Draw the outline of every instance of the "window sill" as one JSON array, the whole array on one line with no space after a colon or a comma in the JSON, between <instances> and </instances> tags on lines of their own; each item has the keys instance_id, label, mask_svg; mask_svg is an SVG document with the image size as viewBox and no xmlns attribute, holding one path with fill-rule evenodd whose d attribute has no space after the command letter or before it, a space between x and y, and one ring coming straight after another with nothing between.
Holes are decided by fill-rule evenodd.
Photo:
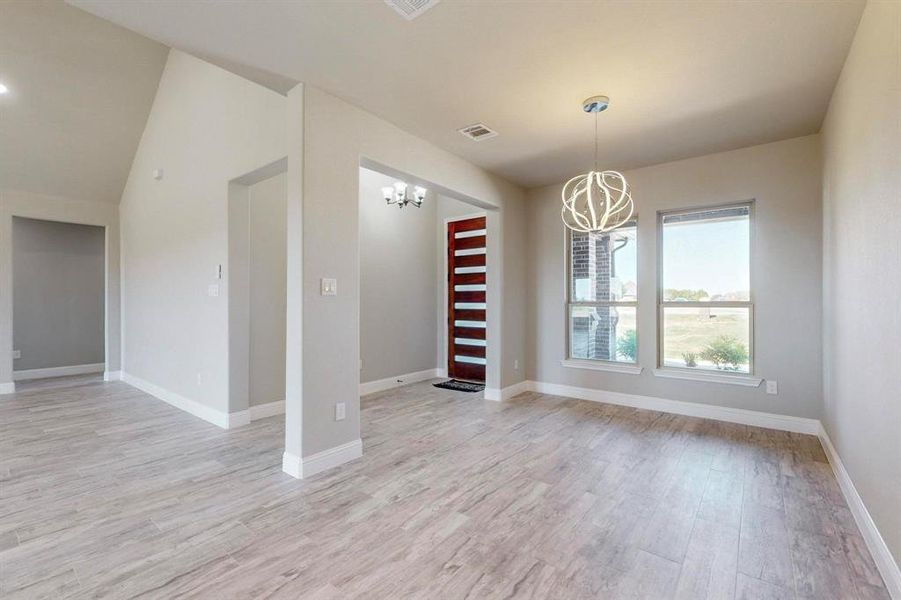
<instances>
[{"instance_id":1,"label":"window sill","mask_svg":"<svg viewBox=\"0 0 901 600\"><path fill-rule=\"evenodd\" d=\"M753 376L741 374L730 375L710 372L689 371L685 370L669 368L656 368L653 372L655 376L659 377L707 382L720 383L749 387L758 387L763 380Z\"/></svg>"},{"instance_id":2,"label":"window sill","mask_svg":"<svg viewBox=\"0 0 901 600\"><path fill-rule=\"evenodd\" d=\"M561 365L568 368L572 368L611 372L638 375L643 371L643 367L635 364L618 364L609 362L575 359L565 359L561 361Z\"/></svg>"}]
</instances>

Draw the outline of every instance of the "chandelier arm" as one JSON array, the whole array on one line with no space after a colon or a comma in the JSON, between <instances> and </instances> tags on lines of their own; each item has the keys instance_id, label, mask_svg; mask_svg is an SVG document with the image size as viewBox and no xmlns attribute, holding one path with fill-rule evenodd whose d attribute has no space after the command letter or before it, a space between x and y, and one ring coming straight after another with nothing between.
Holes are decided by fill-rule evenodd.
<instances>
[{"instance_id":1,"label":"chandelier arm","mask_svg":"<svg viewBox=\"0 0 901 600\"><path fill-rule=\"evenodd\" d=\"M597 228L598 220L598 216L595 207L594 196L592 192L594 187L593 183L594 183L593 173L589 173L585 180L587 193L586 194L587 205L589 210L591 225L592 229Z\"/></svg>"}]
</instances>

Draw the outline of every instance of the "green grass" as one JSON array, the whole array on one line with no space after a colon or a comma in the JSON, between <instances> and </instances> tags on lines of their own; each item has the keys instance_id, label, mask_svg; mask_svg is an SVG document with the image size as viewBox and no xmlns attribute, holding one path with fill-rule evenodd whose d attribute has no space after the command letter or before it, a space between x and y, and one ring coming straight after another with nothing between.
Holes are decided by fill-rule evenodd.
<instances>
[{"instance_id":1,"label":"green grass","mask_svg":"<svg viewBox=\"0 0 901 600\"><path fill-rule=\"evenodd\" d=\"M682 362L682 354L692 352L699 354L708 343L717 337L723 335L733 337L749 348L748 312L744 309L716 309L709 311L710 317L706 317L707 309L689 308L672 308L666 310L664 325L664 361Z\"/></svg>"}]
</instances>

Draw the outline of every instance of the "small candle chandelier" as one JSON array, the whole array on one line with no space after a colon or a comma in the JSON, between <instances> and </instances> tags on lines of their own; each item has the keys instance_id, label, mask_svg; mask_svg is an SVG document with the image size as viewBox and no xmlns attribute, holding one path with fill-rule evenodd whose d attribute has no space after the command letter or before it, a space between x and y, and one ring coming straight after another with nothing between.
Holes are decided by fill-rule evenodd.
<instances>
[{"instance_id":1,"label":"small candle chandelier","mask_svg":"<svg viewBox=\"0 0 901 600\"><path fill-rule=\"evenodd\" d=\"M419 186L413 187L413 198L408 197L408 186L405 182L397 181L393 187L383 187L382 190L383 197L388 205L396 204L401 209L408 204L411 204L420 209L427 192L426 188Z\"/></svg>"},{"instance_id":2,"label":"small candle chandelier","mask_svg":"<svg viewBox=\"0 0 901 600\"><path fill-rule=\"evenodd\" d=\"M594 96L583 101L583 110L587 113L595 113L595 137L594 170L571 179L563 186L561 218L566 227L579 232L606 232L611 231L629 222L633 214L634 207L628 183L621 173L612 170L598 171L598 141L597 134L598 114L609 106L609 98L605 96Z\"/></svg>"}]
</instances>

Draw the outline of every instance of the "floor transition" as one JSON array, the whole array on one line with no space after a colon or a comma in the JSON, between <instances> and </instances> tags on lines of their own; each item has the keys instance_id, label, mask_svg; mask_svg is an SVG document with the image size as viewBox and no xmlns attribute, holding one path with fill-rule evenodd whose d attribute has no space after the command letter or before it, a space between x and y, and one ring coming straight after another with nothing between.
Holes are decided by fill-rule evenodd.
<instances>
[{"instance_id":1,"label":"floor transition","mask_svg":"<svg viewBox=\"0 0 901 600\"><path fill-rule=\"evenodd\" d=\"M504 404L485 402L479 396L418 384L367 397L363 402L364 458L302 482L280 472L284 422L277 416L231 431L220 430L122 383L90 382L70 388L39 388L0 399L0 595L4 598L432 598L888 598L879 576L850 515L817 440L812 437L528 393Z\"/></svg>"}]
</instances>

